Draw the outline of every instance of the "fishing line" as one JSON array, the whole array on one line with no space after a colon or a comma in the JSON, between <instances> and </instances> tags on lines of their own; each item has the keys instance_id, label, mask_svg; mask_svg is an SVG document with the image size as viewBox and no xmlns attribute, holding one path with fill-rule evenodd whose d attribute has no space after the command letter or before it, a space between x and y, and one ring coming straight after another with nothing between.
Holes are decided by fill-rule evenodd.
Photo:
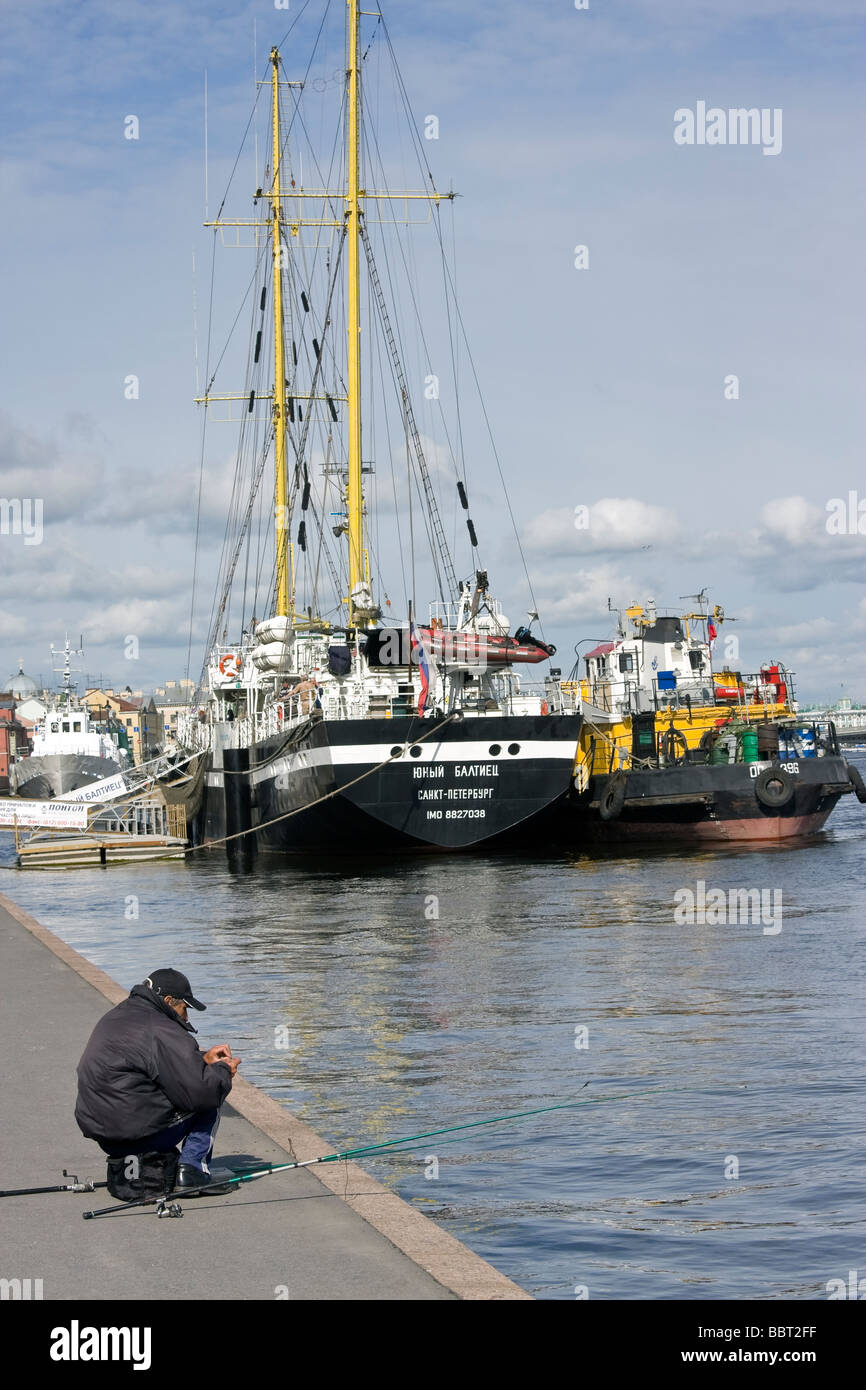
<instances>
[{"instance_id":1,"label":"fishing line","mask_svg":"<svg viewBox=\"0 0 866 1390\"><path fill-rule=\"evenodd\" d=\"M449 1134L568 1109L649 1095L701 1089L687 1086L645 1088L635 1092L597 1097L581 1101L569 1101L519 1112L512 1112L482 1120L444 1127L376 1144L356 1147L304 1161L298 1161L283 1165L272 1165L256 1173L239 1175L226 1180L226 1184L247 1182L270 1173L314 1165L319 1163L340 1161L363 1154L378 1152L444 1134ZM586 1082L581 1089L585 1089L592 1082Z\"/></svg>"},{"instance_id":2,"label":"fishing line","mask_svg":"<svg viewBox=\"0 0 866 1390\"><path fill-rule=\"evenodd\" d=\"M634 1092L598 1096L587 1100L572 1100L518 1112L512 1112L480 1120L442 1127L370 1145L357 1146L305 1160L296 1160L285 1164L267 1165L254 1172L237 1173L230 1178L215 1181L213 1186L222 1190L274 1174L329 1163L345 1161L367 1154L383 1154L386 1149L396 1153L400 1147L445 1134L454 1134L489 1126L569 1109L653 1095L700 1090L705 1088L692 1086L644 1087ZM178 1189L159 1198L151 1196L141 1197L115 1207L82 1212L83 1219L90 1219L146 1205L157 1205L159 1214L178 1215L167 1205L173 1198L190 1195L189 1189ZM196 1195L207 1195L207 1186L197 1190ZM584 1089L593 1082L587 1081L580 1089Z\"/></svg>"}]
</instances>

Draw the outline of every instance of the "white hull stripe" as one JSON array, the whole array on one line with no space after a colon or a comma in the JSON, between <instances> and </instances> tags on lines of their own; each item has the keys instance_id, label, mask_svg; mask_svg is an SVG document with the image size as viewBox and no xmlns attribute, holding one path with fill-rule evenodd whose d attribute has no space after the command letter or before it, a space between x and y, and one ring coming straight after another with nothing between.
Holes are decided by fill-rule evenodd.
<instances>
[{"instance_id":1,"label":"white hull stripe","mask_svg":"<svg viewBox=\"0 0 866 1390\"><path fill-rule=\"evenodd\" d=\"M562 761L572 764L576 756L577 738L565 740L519 741L519 753L508 754L508 743L501 743L502 752L495 757L490 754L491 741L438 744L429 741L415 745L422 750L415 758L407 750L391 764L411 767L428 763L507 763L531 760ZM390 757L394 743L379 743L310 749L277 759L251 772L251 780L254 785L288 773L299 772L315 767L373 765L382 763Z\"/></svg>"}]
</instances>

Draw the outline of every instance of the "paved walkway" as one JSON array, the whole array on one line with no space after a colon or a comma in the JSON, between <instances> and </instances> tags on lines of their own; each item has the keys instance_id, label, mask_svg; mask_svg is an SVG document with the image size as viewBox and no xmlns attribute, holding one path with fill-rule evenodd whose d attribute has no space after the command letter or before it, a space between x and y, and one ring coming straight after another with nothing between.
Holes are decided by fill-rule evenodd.
<instances>
[{"instance_id":1,"label":"paved walkway","mask_svg":"<svg viewBox=\"0 0 866 1390\"><path fill-rule=\"evenodd\" d=\"M58 1194L0 1199L0 1279L43 1279L43 1299L129 1299L355 1300L526 1299L529 1295L352 1163L269 1176L226 1197L184 1199L181 1220L157 1219L152 1209L120 1213L97 1221L82 1221L81 1211L112 1204L104 1189L91 1194ZM0 894L0 1055L2 1059L3 1124L0 1128L0 1189L64 1182L62 1168L97 1180L105 1178L104 1156L78 1130L73 1117L77 1063L96 1020L128 992ZM252 1084L236 1081L221 1122L216 1158L242 1162L284 1162L330 1151L330 1145Z\"/></svg>"}]
</instances>

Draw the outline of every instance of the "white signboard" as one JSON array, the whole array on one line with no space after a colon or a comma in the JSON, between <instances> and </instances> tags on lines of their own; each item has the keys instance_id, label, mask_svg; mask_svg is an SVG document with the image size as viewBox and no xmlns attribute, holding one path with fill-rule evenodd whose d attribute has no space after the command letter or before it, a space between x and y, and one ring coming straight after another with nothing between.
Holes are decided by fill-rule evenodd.
<instances>
[{"instance_id":1,"label":"white signboard","mask_svg":"<svg viewBox=\"0 0 866 1390\"><path fill-rule=\"evenodd\" d=\"M123 774L117 774L110 777L93 782L62 795L57 799L62 802L93 802L106 800L116 796L125 794L128 790Z\"/></svg>"},{"instance_id":2,"label":"white signboard","mask_svg":"<svg viewBox=\"0 0 866 1390\"><path fill-rule=\"evenodd\" d=\"M51 827L85 829L87 824L87 805L72 805L58 801L49 802L26 799L17 800L0 799L0 826L13 827L16 823L20 827Z\"/></svg>"}]
</instances>

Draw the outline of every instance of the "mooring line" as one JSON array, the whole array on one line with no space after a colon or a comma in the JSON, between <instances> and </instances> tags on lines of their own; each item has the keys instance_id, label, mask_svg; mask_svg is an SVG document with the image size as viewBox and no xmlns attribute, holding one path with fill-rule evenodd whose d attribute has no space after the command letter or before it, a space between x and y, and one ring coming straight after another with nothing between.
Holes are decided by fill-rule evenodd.
<instances>
[{"instance_id":1,"label":"mooring line","mask_svg":"<svg viewBox=\"0 0 866 1390\"><path fill-rule=\"evenodd\" d=\"M340 794L369 777L400 757L406 748L424 741L457 717L459 711L454 711L427 732L401 746L399 752L388 757L349 782L337 787L313 801L267 821L223 837L188 847L182 854L189 854L202 849L210 849L247 835L254 834L261 830L306 811ZM252 767L249 771L257 770Z\"/></svg>"}]
</instances>

